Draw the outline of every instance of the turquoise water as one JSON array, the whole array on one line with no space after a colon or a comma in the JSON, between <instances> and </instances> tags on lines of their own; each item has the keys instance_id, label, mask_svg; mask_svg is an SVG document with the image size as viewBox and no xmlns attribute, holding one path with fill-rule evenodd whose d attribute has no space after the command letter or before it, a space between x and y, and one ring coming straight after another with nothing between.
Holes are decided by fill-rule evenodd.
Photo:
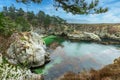
<instances>
[{"instance_id":1,"label":"turquoise water","mask_svg":"<svg viewBox=\"0 0 120 80\"><path fill-rule=\"evenodd\" d=\"M46 65L43 71L44 76L45 80L53 80L58 77L65 73L65 72L72 71L76 73L80 72L84 70L90 70L91 68L98 69L99 69L108 64L112 63L114 59L119 57L120 55L120 50L116 47L112 45L105 45L93 43L76 42L65 41L62 43L63 47L59 46L54 50L49 51L51 52L51 62Z\"/></svg>"}]
</instances>

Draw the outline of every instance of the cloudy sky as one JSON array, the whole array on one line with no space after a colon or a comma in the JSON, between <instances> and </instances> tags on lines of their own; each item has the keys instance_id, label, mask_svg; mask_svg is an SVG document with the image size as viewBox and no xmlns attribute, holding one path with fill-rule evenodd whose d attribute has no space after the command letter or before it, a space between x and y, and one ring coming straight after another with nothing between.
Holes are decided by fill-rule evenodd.
<instances>
[{"instance_id":1,"label":"cloudy sky","mask_svg":"<svg viewBox=\"0 0 120 80\"><path fill-rule=\"evenodd\" d=\"M106 13L99 14L81 15L74 15L70 13L66 13L64 10L60 9L57 12L53 6L53 0L43 0L41 4L34 4L32 2L29 6L29 10L32 11L34 11L36 13L40 10L45 12L46 14L59 16L60 17L66 20L68 21L66 22L73 23L120 23L120 0L100 0L100 2L99 6L106 7L110 8L108 9L110 10ZM9 6L13 4L15 4L13 5L17 8L21 8L20 7L24 9L26 12L26 5L25 5L21 3L16 3L16 1L14 0L0 0L0 11L1 11L3 6Z\"/></svg>"}]
</instances>

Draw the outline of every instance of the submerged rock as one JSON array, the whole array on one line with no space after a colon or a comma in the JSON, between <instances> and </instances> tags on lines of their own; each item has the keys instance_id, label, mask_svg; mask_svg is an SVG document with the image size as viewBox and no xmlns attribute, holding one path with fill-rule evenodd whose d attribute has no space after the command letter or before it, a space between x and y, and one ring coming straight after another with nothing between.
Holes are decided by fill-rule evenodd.
<instances>
[{"instance_id":1,"label":"submerged rock","mask_svg":"<svg viewBox=\"0 0 120 80\"><path fill-rule=\"evenodd\" d=\"M49 53L45 51L46 48L43 41L40 36L36 33L32 32L26 32L22 33L16 33L11 36L11 40L13 40L13 41L10 45L8 49L6 55L7 53L7 58L8 62L10 62L12 64L18 64L29 67L36 67L41 66L45 64L45 62L49 60Z\"/></svg>"}]
</instances>

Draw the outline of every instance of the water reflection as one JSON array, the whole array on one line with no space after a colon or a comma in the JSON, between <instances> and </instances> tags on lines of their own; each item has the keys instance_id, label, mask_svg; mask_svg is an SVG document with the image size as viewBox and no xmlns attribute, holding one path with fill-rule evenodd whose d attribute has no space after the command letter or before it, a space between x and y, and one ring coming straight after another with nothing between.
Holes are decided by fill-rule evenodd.
<instances>
[{"instance_id":1,"label":"water reflection","mask_svg":"<svg viewBox=\"0 0 120 80\"><path fill-rule=\"evenodd\" d=\"M72 42L66 41L61 44L65 47L58 46L60 47L58 47L52 52L51 57L51 62L45 66L50 68L45 69L46 73L45 71L45 77L44 75L45 80L52 80L58 77L68 71L72 71L76 73L77 73L85 69L88 70L92 68L97 69L99 69L108 64L112 63L114 59L120 56L120 50L118 50L115 46L105 45L93 43L84 43ZM49 67L50 66L52 67Z\"/></svg>"}]
</instances>

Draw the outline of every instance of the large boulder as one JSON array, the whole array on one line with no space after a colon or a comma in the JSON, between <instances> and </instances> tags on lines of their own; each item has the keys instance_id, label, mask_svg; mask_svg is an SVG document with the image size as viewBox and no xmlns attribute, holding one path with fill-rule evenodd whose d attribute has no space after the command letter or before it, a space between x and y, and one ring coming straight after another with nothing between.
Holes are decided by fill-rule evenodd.
<instances>
[{"instance_id":1,"label":"large boulder","mask_svg":"<svg viewBox=\"0 0 120 80\"><path fill-rule=\"evenodd\" d=\"M30 32L25 32L23 33L16 33L11 36L11 40L13 40L8 49L6 53L8 55L6 55L8 62L10 62L12 64L18 64L29 67L36 67L44 65L46 61L49 61L49 54L50 53L46 52L44 43L40 36L41 35L36 34L38 33Z\"/></svg>"}]
</instances>

